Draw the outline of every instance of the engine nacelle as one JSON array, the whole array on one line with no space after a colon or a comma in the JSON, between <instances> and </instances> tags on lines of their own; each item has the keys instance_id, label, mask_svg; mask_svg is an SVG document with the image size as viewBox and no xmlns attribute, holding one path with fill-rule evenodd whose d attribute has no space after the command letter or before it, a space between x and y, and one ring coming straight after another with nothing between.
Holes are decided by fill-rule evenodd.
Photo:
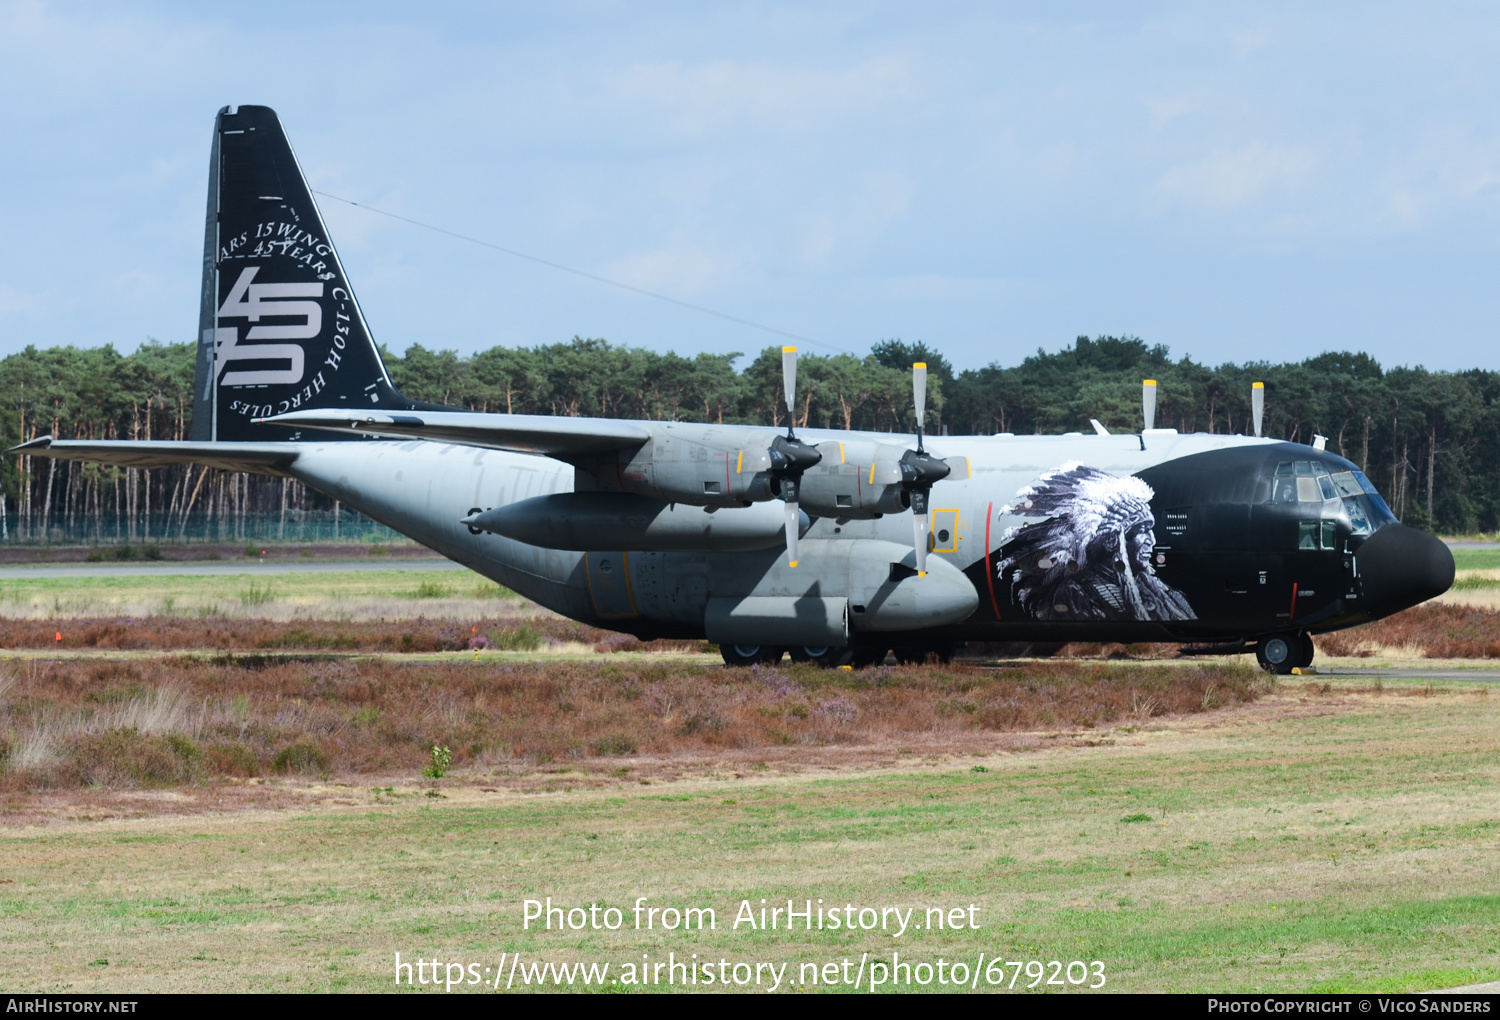
<instances>
[{"instance_id":1,"label":"engine nacelle","mask_svg":"<svg viewBox=\"0 0 1500 1020\"><path fill-rule=\"evenodd\" d=\"M905 448L862 441L830 441L817 445L823 460L803 473L800 490L799 505L812 516L842 519L872 519L886 514L899 513L908 508L900 485L901 479L899 460Z\"/></svg>"},{"instance_id":2,"label":"engine nacelle","mask_svg":"<svg viewBox=\"0 0 1500 1020\"><path fill-rule=\"evenodd\" d=\"M617 486L635 494L672 503L717 507L739 507L772 499L776 493L770 470L772 465L768 446L775 433L748 428L732 429L669 422L656 428L654 438L634 451L626 451L600 465L594 473L600 484L608 489Z\"/></svg>"}]
</instances>

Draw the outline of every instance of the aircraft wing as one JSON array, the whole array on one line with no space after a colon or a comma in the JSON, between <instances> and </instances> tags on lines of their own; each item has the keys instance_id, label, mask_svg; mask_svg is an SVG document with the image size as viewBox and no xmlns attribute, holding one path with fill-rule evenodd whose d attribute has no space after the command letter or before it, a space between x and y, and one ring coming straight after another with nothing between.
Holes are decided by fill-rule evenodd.
<instances>
[{"instance_id":1,"label":"aircraft wing","mask_svg":"<svg viewBox=\"0 0 1500 1020\"><path fill-rule=\"evenodd\" d=\"M298 456L298 451L293 444L278 442L240 442L55 440L47 435L12 448L11 453L146 469L158 468L181 463L195 463L226 470L275 475L283 474Z\"/></svg>"},{"instance_id":2,"label":"aircraft wing","mask_svg":"<svg viewBox=\"0 0 1500 1020\"><path fill-rule=\"evenodd\" d=\"M292 412L256 421L282 426L313 428L380 436L427 440L547 456L564 461L638 447L652 438L646 423L607 419L494 413L444 412L396 413L333 408Z\"/></svg>"}]
</instances>

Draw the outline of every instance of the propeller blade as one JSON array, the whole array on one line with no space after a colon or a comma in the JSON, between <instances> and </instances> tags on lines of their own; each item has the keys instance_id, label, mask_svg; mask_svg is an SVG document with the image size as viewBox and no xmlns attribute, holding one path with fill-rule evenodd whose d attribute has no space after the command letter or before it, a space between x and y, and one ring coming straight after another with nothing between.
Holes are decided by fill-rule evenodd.
<instances>
[{"instance_id":1,"label":"propeller blade","mask_svg":"<svg viewBox=\"0 0 1500 1020\"><path fill-rule=\"evenodd\" d=\"M913 393L918 441L918 449L921 450L925 409L927 366L925 362L918 362L913 364Z\"/></svg>"},{"instance_id":2,"label":"propeller blade","mask_svg":"<svg viewBox=\"0 0 1500 1020\"><path fill-rule=\"evenodd\" d=\"M1143 380L1143 401L1144 431L1151 431L1154 427L1154 422L1156 403L1156 392L1157 382L1153 379Z\"/></svg>"},{"instance_id":3,"label":"propeller blade","mask_svg":"<svg viewBox=\"0 0 1500 1020\"><path fill-rule=\"evenodd\" d=\"M1265 391L1263 382L1253 382L1252 387L1252 404L1254 435L1258 438L1262 436L1262 430L1264 410Z\"/></svg>"},{"instance_id":4,"label":"propeller blade","mask_svg":"<svg viewBox=\"0 0 1500 1020\"><path fill-rule=\"evenodd\" d=\"M916 567L919 576L925 576L929 526L928 507L928 491L924 489L916 489L911 492L914 533L914 548L916 560Z\"/></svg>"},{"instance_id":5,"label":"propeller blade","mask_svg":"<svg viewBox=\"0 0 1500 1020\"><path fill-rule=\"evenodd\" d=\"M788 563L789 567L794 568L798 566L798 542L801 518L798 503L789 500L785 505L785 528Z\"/></svg>"},{"instance_id":6,"label":"propeller blade","mask_svg":"<svg viewBox=\"0 0 1500 1020\"><path fill-rule=\"evenodd\" d=\"M793 346L783 346L782 351L784 386L785 396L788 413L788 421L789 433L793 425L796 383L797 348Z\"/></svg>"}]
</instances>

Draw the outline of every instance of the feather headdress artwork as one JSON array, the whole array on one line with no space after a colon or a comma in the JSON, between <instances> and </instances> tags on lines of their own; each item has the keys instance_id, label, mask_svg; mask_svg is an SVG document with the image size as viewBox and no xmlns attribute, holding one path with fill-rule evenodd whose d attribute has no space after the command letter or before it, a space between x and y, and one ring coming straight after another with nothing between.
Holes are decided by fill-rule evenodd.
<instances>
[{"instance_id":1,"label":"feather headdress artwork","mask_svg":"<svg viewBox=\"0 0 1500 1020\"><path fill-rule=\"evenodd\" d=\"M1157 578L1152 560L1155 521L1150 506L1154 492L1141 478L1121 477L1073 462L1040 476L1036 482L1018 492L1014 503L1001 509L1003 514L1044 520L1006 530L996 568L996 580L1010 585L1015 600L1036 620L1181 620L1197 618L1183 595Z\"/></svg>"}]
</instances>

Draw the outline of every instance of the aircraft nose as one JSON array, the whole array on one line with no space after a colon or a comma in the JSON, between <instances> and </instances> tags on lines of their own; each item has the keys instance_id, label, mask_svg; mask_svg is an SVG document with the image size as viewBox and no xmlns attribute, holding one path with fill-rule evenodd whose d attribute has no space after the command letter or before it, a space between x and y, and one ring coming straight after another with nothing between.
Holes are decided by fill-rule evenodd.
<instances>
[{"instance_id":1,"label":"aircraft nose","mask_svg":"<svg viewBox=\"0 0 1500 1020\"><path fill-rule=\"evenodd\" d=\"M1446 592L1455 580L1455 563L1449 548L1434 536L1416 529L1393 523L1377 529L1357 551L1358 566L1368 611L1384 615L1412 606Z\"/></svg>"}]
</instances>

